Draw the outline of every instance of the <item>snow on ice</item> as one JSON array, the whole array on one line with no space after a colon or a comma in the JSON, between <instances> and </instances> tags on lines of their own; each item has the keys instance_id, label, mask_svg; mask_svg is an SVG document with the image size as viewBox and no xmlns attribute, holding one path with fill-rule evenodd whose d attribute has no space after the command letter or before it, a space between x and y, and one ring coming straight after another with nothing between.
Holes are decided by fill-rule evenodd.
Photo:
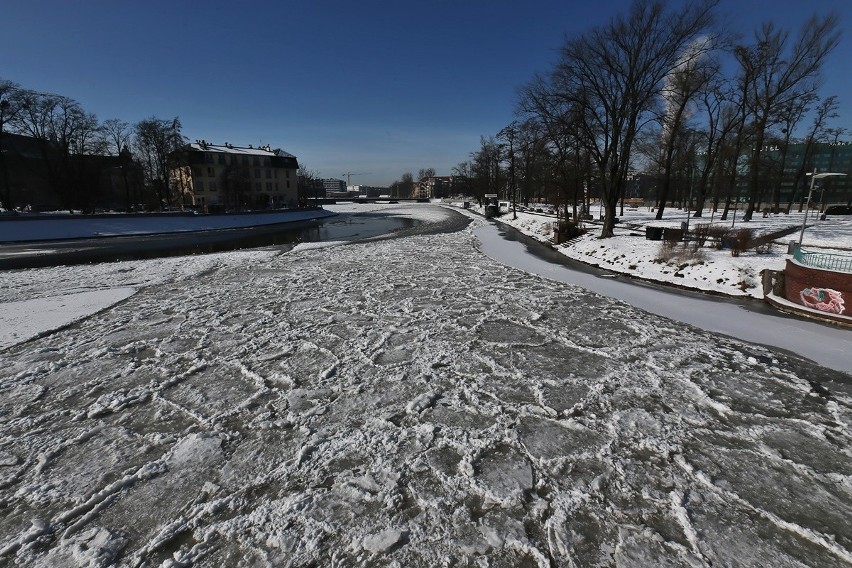
<instances>
[{"instance_id":1,"label":"snow on ice","mask_svg":"<svg viewBox=\"0 0 852 568\"><path fill-rule=\"evenodd\" d=\"M196 257L5 273L1 301L15 302L73 292L135 289L137 293L53 332L5 347L0 376L0 562L31 566L84 565L170 566L203 565L538 566L847 566L852 560L852 439L852 397L818 385L846 376L806 360L681 324L583 289L502 266L480 252L474 222L463 230L283 252L274 248ZM457 223L454 212L427 208L435 223Z\"/></svg>"}]
</instances>

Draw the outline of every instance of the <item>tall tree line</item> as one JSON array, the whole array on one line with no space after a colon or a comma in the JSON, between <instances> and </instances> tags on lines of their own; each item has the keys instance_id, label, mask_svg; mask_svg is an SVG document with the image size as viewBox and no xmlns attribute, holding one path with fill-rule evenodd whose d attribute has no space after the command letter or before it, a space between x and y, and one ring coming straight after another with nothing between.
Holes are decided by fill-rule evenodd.
<instances>
[{"instance_id":1,"label":"tall tree line","mask_svg":"<svg viewBox=\"0 0 852 568\"><path fill-rule=\"evenodd\" d=\"M66 96L26 89L11 81L0 79L0 156L2 171L0 202L5 209L12 209L23 204L15 202L8 174L9 158L6 154L3 137L9 133L21 135L32 139L38 151L41 167L38 168L64 208L70 210L91 210L97 203L96 189L93 184L91 156L117 156L123 180L125 207L129 210L144 200L149 208L160 208L180 204L181 188L175 175L174 152L186 144L179 118L167 119L152 117L132 125L114 117L100 123L95 114L88 112L76 101ZM128 172L135 166L143 169L147 196L132 191Z\"/></svg>"},{"instance_id":2,"label":"tall tree line","mask_svg":"<svg viewBox=\"0 0 852 568\"><path fill-rule=\"evenodd\" d=\"M554 66L519 89L516 120L494 138L482 137L480 149L456 169L471 173L471 187L488 187L489 191L522 201L531 197L546 199L574 218L588 210L589 198L601 199L604 216L601 237L612 237L619 201L623 202L630 172L641 169L655 175L658 219L671 204L691 209L700 217L708 199L726 215L736 200L747 202L745 216L749 220L760 203L771 202L775 212L784 209L780 201L781 183L791 184L803 196L808 155L795 175L788 174L788 147L804 143L807 155L832 136L828 121L836 117L836 97L822 97L820 76L825 60L840 41L837 14L809 18L795 36L767 21L751 37L739 38L720 32L716 22L717 0L702 0L672 7L662 0L635 0L628 12L614 16L609 22L566 40ZM804 136L796 137L795 133L806 129ZM803 127L810 116L812 127ZM792 195L786 209L793 206Z\"/></svg>"}]
</instances>

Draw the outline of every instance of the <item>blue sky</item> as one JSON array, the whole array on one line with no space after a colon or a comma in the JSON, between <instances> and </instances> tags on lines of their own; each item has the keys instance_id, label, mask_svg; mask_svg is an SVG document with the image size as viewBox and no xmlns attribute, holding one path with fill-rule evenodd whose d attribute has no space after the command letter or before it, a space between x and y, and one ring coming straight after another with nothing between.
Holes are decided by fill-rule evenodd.
<instances>
[{"instance_id":1,"label":"blue sky","mask_svg":"<svg viewBox=\"0 0 852 568\"><path fill-rule=\"evenodd\" d=\"M163 118L180 117L186 137L236 145L267 143L297 155L304 165L325 177L338 177L348 171L366 174L352 177L352 182L386 186L406 172L432 166L442 175L478 148L480 135L492 135L512 120L517 90L535 74L549 70L565 37L602 23L629 6L629 0L575 1L434 0L430 1L272 1L268 2L180 1L9 1L0 11L0 77L30 88L73 97L101 119L120 118L131 123L155 115ZM813 12L839 11L844 29L852 23L852 0L722 0L720 12L731 28L747 34L767 18L794 30ZM852 126L852 79L849 72L850 40L847 33L828 63L824 93L839 95L842 106L839 124Z\"/></svg>"}]
</instances>

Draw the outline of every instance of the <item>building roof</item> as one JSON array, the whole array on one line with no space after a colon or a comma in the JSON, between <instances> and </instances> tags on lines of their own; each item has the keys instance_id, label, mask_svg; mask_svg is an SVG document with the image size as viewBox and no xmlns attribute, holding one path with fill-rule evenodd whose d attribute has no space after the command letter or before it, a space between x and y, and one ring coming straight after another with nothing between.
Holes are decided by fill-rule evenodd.
<instances>
[{"instance_id":1,"label":"building roof","mask_svg":"<svg viewBox=\"0 0 852 568\"><path fill-rule=\"evenodd\" d=\"M10 156L17 156L22 158L41 159L42 155L38 140L32 137L4 131L2 134L2 140L0 140L0 151L6 153ZM47 140L49 151L58 151L59 149L57 145Z\"/></svg>"},{"instance_id":2,"label":"building roof","mask_svg":"<svg viewBox=\"0 0 852 568\"><path fill-rule=\"evenodd\" d=\"M210 143L203 140L196 140L196 142L188 145L189 149L197 151L245 155L249 155L286 157L295 158L296 156L280 149L271 149L269 145L261 147L254 147L250 145L246 147L235 146L227 143L220 145Z\"/></svg>"}]
</instances>

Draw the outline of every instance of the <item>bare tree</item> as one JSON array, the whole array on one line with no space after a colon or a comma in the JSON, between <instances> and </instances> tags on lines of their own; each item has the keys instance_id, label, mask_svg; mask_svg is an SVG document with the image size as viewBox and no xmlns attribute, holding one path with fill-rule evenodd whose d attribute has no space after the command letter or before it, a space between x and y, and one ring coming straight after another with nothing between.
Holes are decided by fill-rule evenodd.
<instances>
[{"instance_id":1,"label":"bare tree","mask_svg":"<svg viewBox=\"0 0 852 568\"><path fill-rule=\"evenodd\" d=\"M297 189L298 201L302 206L306 206L312 197L314 200L314 205L317 206L319 188L321 187L321 180L317 171L309 169L302 163L297 170Z\"/></svg>"},{"instance_id":2,"label":"bare tree","mask_svg":"<svg viewBox=\"0 0 852 568\"><path fill-rule=\"evenodd\" d=\"M179 165L173 162L178 150L184 146L185 140L181 132L181 124L178 116L170 120L152 117L137 123L134 127L134 144L144 169L147 181L152 185L157 196L158 207L162 208L164 204L172 206L172 169Z\"/></svg>"},{"instance_id":3,"label":"bare tree","mask_svg":"<svg viewBox=\"0 0 852 568\"><path fill-rule=\"evenodd\" d=\"M560 60L553 74L552 85L562 97L580 112L581 137L598 171L605 214L601 237L612 237L616 215L616 206L623 192L630 163L630 155L636 136L660 92L665 78L679 65L683 64L690 45L709 29L716 0L688 3L678 11L668 12L663 2L652 0L635 0L628 14L616 16L609 24L567 41L562 50ZM703 51L695 50L690 57L700 57Z\"/></svg>"},{"instance_id":4,"label":"bare tree","mask_svg":"<svg viewBox=\"0 0 852 568\"><path fill-rule=\"evenodd\" d=\"M418 175L417 179L422 180L427 178L434 177L436 173L434 168L428 167L430 168L422 168L418 171Z\"/></svg>"},{"instance_id":5,"label":"bare tree","mask_svg":"<svg viewBox=\"0 0 852 568\"><path fill-rule=\"evenodd\" d=\"M829 138L830 154L828 168L829 173L835 171L835 163L837 146L841 137L848 133L848 129L844 127L827 128L825 132ZM819 212L824 212L826 205L826 199L830 192L832 182L832 178L822 179Z\"/></svg>"},{"instance_id":6,"label":"bare tree","mask_svg":"<svg viewBox=\"0 0 852 568\"><path fill-rule=\"evenodd\" d=\"M663 174L657 207L656 220L662 219L671 187L676 149L682 149L683 144L690 145L688 141L682 140L689 135L686 125L689 106L714 76L718 68L714 61L700 55L709 51L710 46L705 44L710 40L706 37L699 39L689 47L678 64L665 79L662 96L663 102L663 110L660 117L662 146L661 151L661 169Z\"/></svg>"},{"instance_id":7,"label":"bare tree","mask_svg":"<svg viewBox=\"0 0 852 568\"><path fill-rule=\"evenodd\" d=\"M472 163L469 161L465 161L458 164L452 168L453 182L452 191L457 194L460 194L464 196L474 196L474 190L472 168Z\"/></svg>"},{"instance_id":8,"label":"bare tree","mask_svg":"<svg viewBox=\"0 0 852 568\"><path fill-rule=\"evenodd\" d=\"M746 220L750 219L763 192L763 187L760 166L769 129L778 122L783 111L795 101L815 94L820 84L820 73L826 57L839 44L840 34L838 27L839 21L837 14L832 13L822 18L812 17L804 25L796 41L790 46L788 32L776 28L771 22L764 24L755 36L753 44L737 46L734 52L744 78L746 103L754 135L753 150L750 156L750 174L749 203L745 216Z\"/></svg>"},{"instance_id":9,"label":"bare tree","mask_svg":"<svg viewBox=\"0 0 852 568\"><path fill-rule=\"evenodd\" d=\"M396 197L401 197L408 198L412 196L414 189L414 180L413 175L409 172L405 172L402 176L396 188Z\"/></svg>"},{"instance_id":10,"label":"bare tree","mask_svg":"<svg viewBox=\"0 0 852 568\"><path fill-rule=\"evenodd\" d=\"M502 146L508 150L506 156L508 160L508 173L507 196L511 202L513 219L517 219L517 187L515 173L515 166L516 150L515 143L519 129L517 121L512 122L497 133L497 138L505 143Z\"/></svg>"},{"instance_id":11,"label":"bare tree","mask_svg":"<svg viewBox=\"0 0 852 568\"><path fill-rule=\"evenodd\" d=\"M517 124L516 148L515 185L518 189L518 198L524 205L528 205L531 198L539 198L554 169L554 157L549 150L545 133L539 122L533 119L527 119Z\"/></svg>"},{"instance_id":12,"label":"bare tree","mask_svg":"<svg viewBox=\"0 0 852 568\"><path fill-rule=\"evenodd\" d=\"M804 186L803 182L810 167L812 155L816 145L828 135L830 130L827 126L828 120L838 116L837 111L838 102L836 96L829 96L821 101L816 108L812 124L803 141L804 150L800 166L795 173L792 185L792 189L786 210L789 214L801 184L802 186L801 199L799 207L799 212L803 210L805 198Z\"/></svg>"},{"instance_id":13,"label":"bare tree","mask_svg":"<svg viewBox=\"0 0 852 568\"><path fill-rule=\"evenodd\" d=\"M777 135L773 132L768 133L766 140L769 144L772 138L779 153L777 159L772 154L767 154L764 162L766 166L765 178L771 183L771 193L772 213L780 213L780 202L781 186L785 180L785 173L789 147L796 127L803 118L810 110L811 106L818 98L814 93L790 102L779 110L778 126L781 132Z\"/></svg>"},{"instance_id":14,"label":"bare tree","mask_svg":"<svg viewBox=\"0 0 852 568\"><path fill-rule=\"evenodd\" d=\"M504 179L500 164L502 157L502 146L492 137L487 138L483 136L480 140L480 150L472 154L472 167L471 172L474 179L474 193L481 205L484 195L489 193L498 194L504 183Z\"/></svg>"},{"instance_id":15,"label":"bare tree","mask_svg":"<svg viewBox=\"0 0 852 568\"><path fill-rule=\"evenodd\" d=\"M130 147L133 130L129 123L116 118L104 120L101 126L101 132L105 151L111 155L118 156L126 148Z\"/></svg>"},{"instance_id":16,"label":"bare tree","mask_svg":"<svg viewBox=\"0 0 852 568\"><path fill-rule=\"evenodd\" d=\"M700 96L705 121L704 126L699 132L699 154L696 158L700 171L693 217L702 217L704 204L708 196L713 196L712 206L714 213L717 209L719 194L711 191L719 185L715 181L723 176L724 169L718 166L724 158L724 150L729 147L732 136L739 128L742 121L742 113L738 111L739 107L736 95L720 76L709 83Z\"/></svg>"},{"instance_id":17,"label":"bare tree","mask_svg":"<svg viewBox=\"0 0 852 568\"><path fill-rule=\"evenodd\" d=\"M86 175L86 163L83 157L100 151L99 125L95 115L84 111L76 101L67 97L32 91L20 91L19 96L19 112L15 115L14 123L18 131L36 140L48 180L65 208L72 210L76 207L85 209L90 208L94 198L91 177Z\"/></svg>"},{"instance_id":18,"label":"bare tree","mask_svg":"<svg viewBox=\"0 0 852 568\"><path fill-rule=\"evenodd\" d=\"M15 205L12 193L6 157L7 148L5 144L4 136L8 129L7 124L14 119L20 109L20 99L19 94L22 88L18 84L10 81L0 80L0 167L2 167L2 180L3 184L2 203L7 210L13 209Z\"/></svg>"},{"instance_id":19,"label":"bare tree","mask_svg":"<svg viewBox=\"0 0 852 568\"><path fill-rule=\"evenodd\" d=\"M103 140L105 151L111 155L120 157L120 165L125 193L125 205L128 212L132 210L132 201L128 176L128 169L132 161L132 156L130 148L133 131L130 124L117 118L113 118L104 121L101 126L101 133Z\"/></svg>"},{"instance_id":20,"label":"bare tree","mask_svg":"<svg viewBox=\"0 0 852 568\"><path fill-rule=\"evenodd\" d=\"M581 140L580 116L579 107L574 106L565 98L558 95L557 91L545 78L537 77L522 89L517 112L534 118L541 136L551 157L553 182L556 188L550 192L551 198L558 211L564 208L564 216L568 218L568 205L573 207L572 218L576 220L578 216L578 202L585 202L584 182L588 181L589 172L585 165L588 161L585 146Z\"/></svg>"}]
</instances>

